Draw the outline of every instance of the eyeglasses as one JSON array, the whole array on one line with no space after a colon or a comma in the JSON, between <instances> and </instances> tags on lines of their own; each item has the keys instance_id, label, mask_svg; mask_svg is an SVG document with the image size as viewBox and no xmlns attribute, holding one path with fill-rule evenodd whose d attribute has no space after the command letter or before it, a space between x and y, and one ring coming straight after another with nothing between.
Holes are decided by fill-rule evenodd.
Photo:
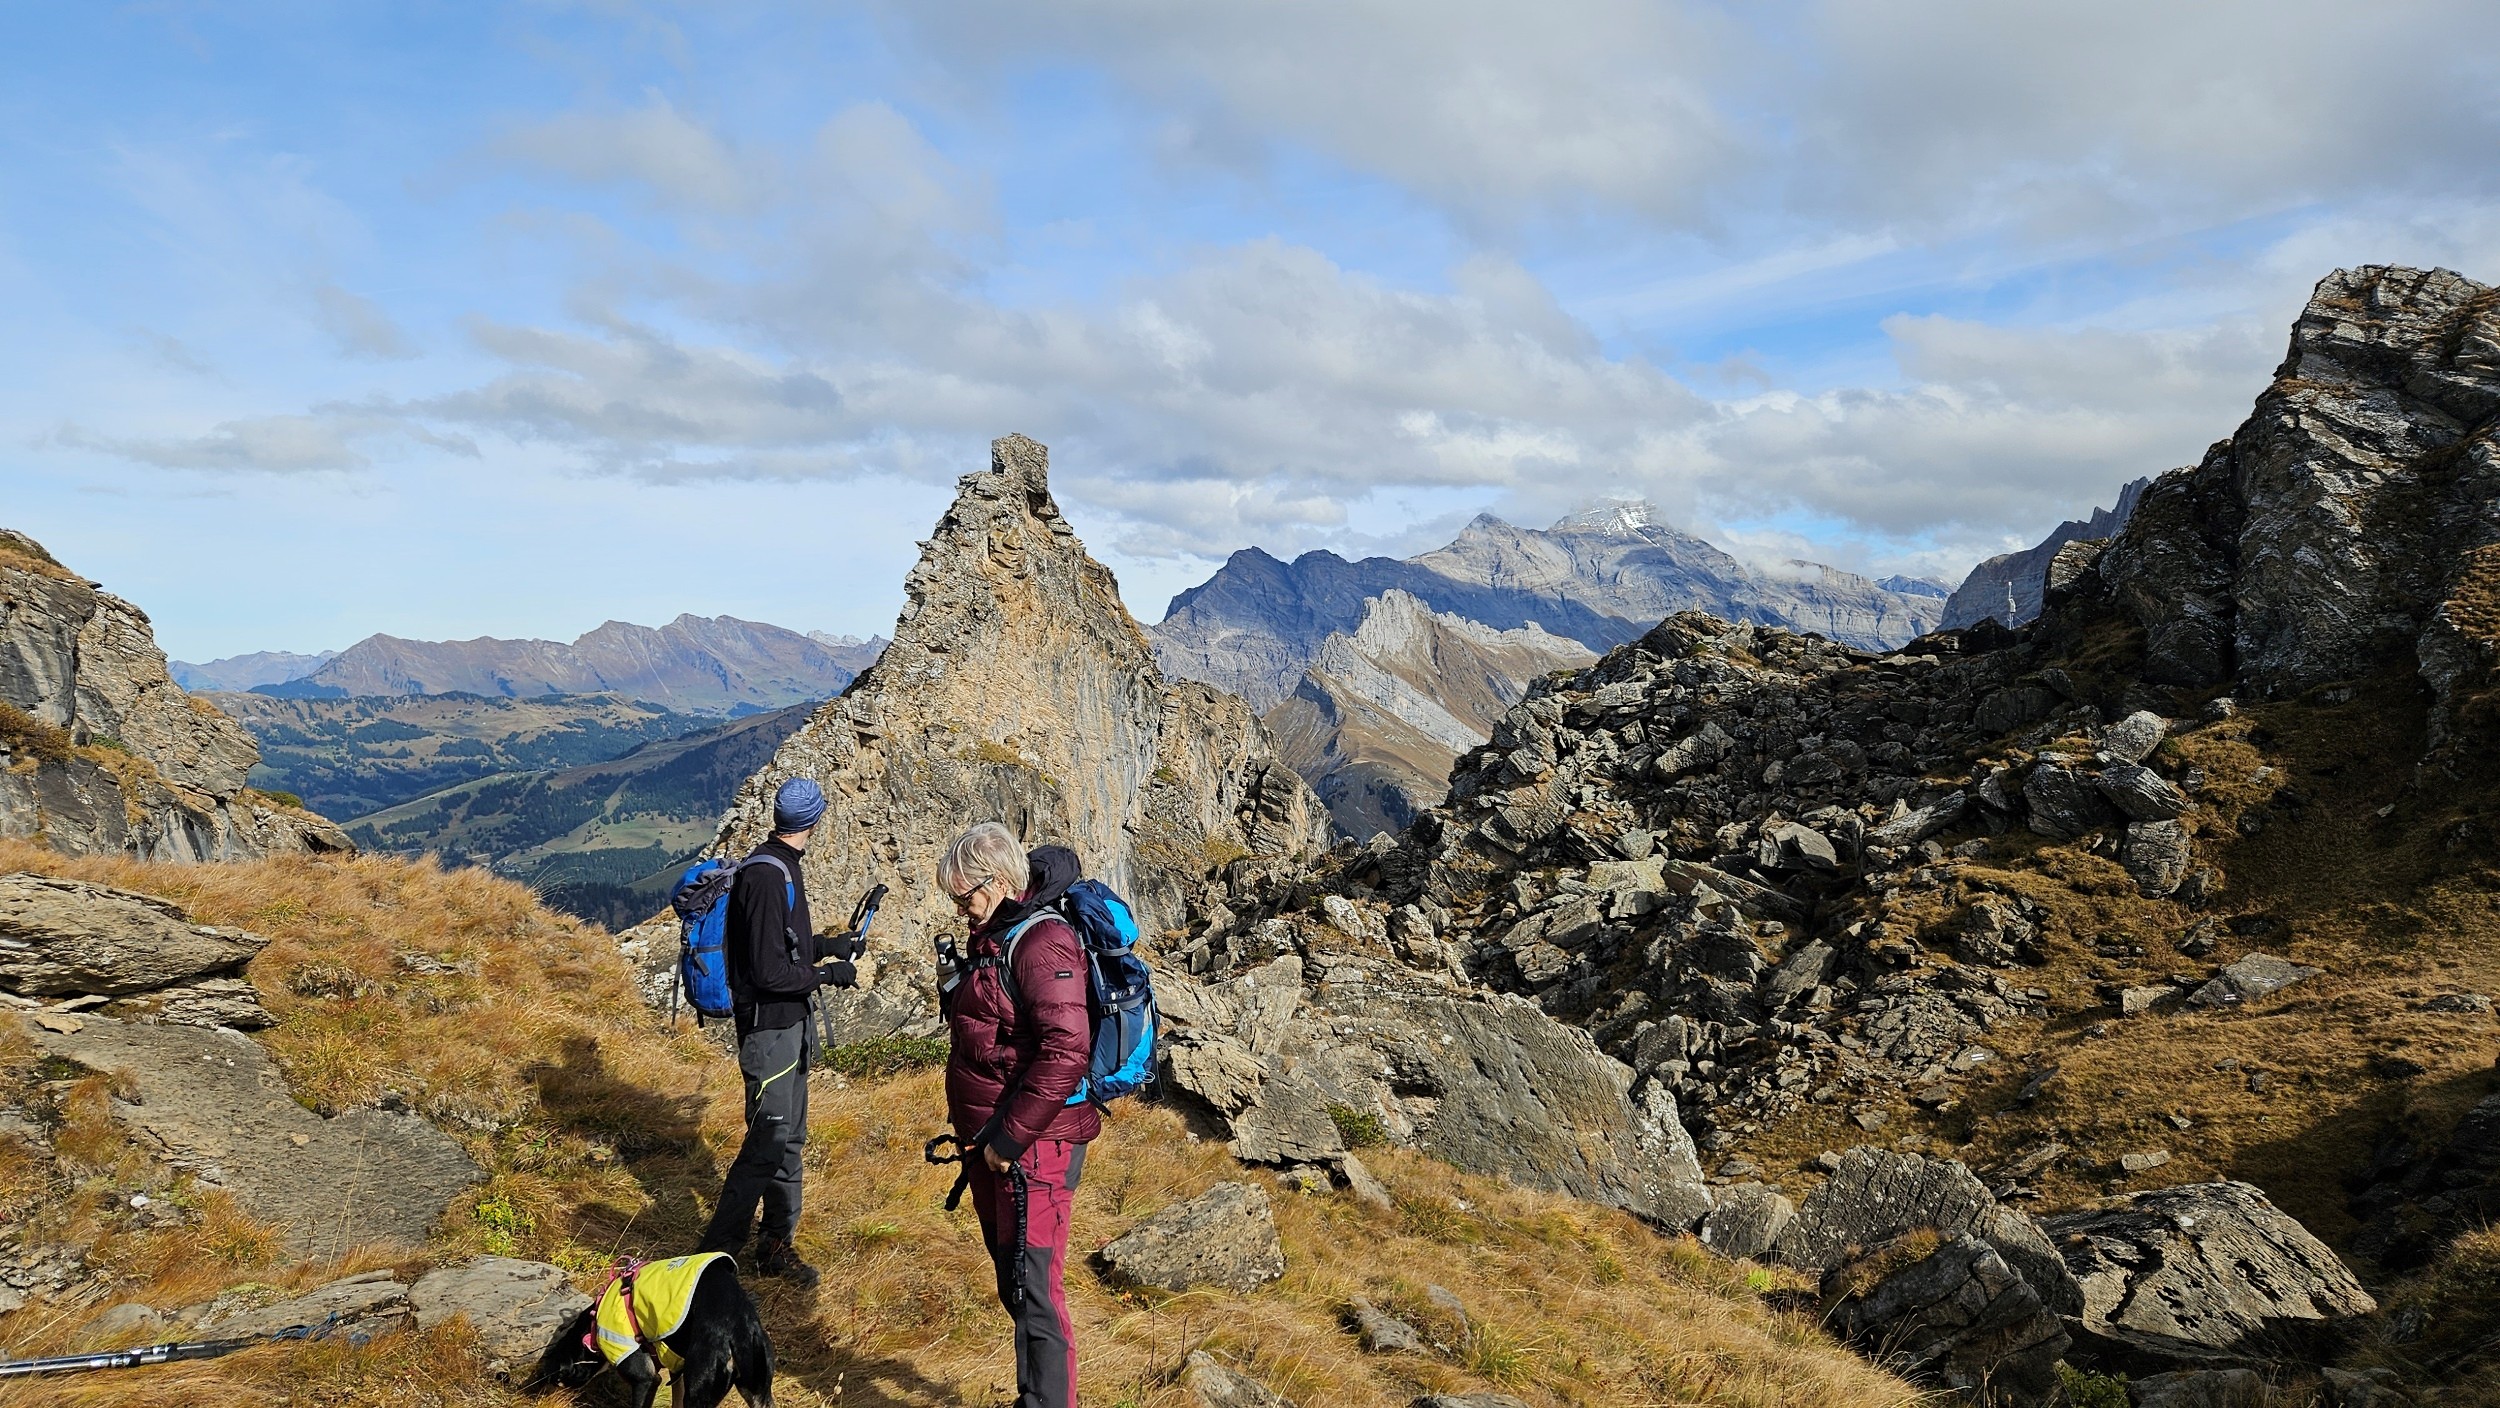
<instances>
[{"instance_id":1,"label":"eyeglasses","mask_svg":"<svg viewBox=\"0 0 2500 1408\"><path fill-rule=\"evenodd\" d=\"M955 893L950 892L950 898L959 912L968 912L974 897L992 883L991 879L985 878L966 891Z\"/></svg>"}]
</instances>

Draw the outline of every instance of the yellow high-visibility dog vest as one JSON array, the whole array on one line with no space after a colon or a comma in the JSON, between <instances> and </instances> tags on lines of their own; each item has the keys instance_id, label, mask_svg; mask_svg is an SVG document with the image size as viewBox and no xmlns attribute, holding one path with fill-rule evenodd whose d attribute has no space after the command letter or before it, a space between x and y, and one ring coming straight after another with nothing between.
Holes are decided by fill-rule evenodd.
<instances>
[{"instance_id":1,"label":"yellow high-visibility dog vest","mask_svg":"<svg viewBox=\"0 0 2500 1408\"><path fill-rule=\"evenodd\" d=\"M597 1349L612 1364L620 1364L648 1341L663 1368L672 1371L682 1367L682 1360L662 1342L663 1337L676 1331L686 1319L695 1285L711 1262L730 1258L714 1251L645 1263L629 1276L618 1278L605 1289L596 1307L595 1326Z\"/></svg>"}]
</instances>

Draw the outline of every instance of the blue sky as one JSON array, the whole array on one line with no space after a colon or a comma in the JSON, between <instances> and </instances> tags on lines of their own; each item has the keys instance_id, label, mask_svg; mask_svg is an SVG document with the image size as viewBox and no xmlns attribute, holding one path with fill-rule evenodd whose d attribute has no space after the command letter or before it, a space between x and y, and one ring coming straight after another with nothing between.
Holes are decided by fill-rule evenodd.
<instances>
[{"instance_id":1,"label":"blue sky","mask_svg":"<svg viewBox=\"0 0 2500 1408\"><path fill-rule=\"evenodd\" d=\"M2338 264L2427 261L2500 278L2500 11L2484 4L1475 3L914 0L911 4L613 4L155 4L18 7L0 67L0 518L148 609L175 656L342 646L366 634L552 636L694 610L863 634L889 627L916 542L993 435L1018 429L1051 443L1062 503L1145 620L1234 549L1415 552L1482 509L1541 523L1605 494L1640 494L1739 552L1949 578L2227 435L2273 366L2309 285Z\"/></svg>"}]
</instances>

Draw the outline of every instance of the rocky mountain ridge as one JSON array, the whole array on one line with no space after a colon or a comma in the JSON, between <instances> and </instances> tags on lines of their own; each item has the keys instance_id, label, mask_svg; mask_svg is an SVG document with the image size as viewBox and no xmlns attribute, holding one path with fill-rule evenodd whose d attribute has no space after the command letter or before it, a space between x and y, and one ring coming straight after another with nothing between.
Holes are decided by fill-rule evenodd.
<instances>
[{"instance_id":1,"label":"rocky mountain ridge","mask_svg":"<svg viewBox=\"0 0 2500 1408\"><path fill-rule=\"evenodd\" d=\"M177 660L169 661L169 671L175 682L191 692L244 691L260 686L281 684L304 677L336 657L339 652L326 650L310 654L276 651L253 652L196 664Z\"/></svg>"},{"instance_id":2,"label":"rocky mountain ridge","mask_svg":"<svg viewBox=\"0 0 2500 1408\"><path fill-rule=\"evenodd\" d=\"M880 924L897 937L873 983L848 1000L846 1017L864 1037L935 1021L926 989L927 934L953 931L961 922L933 880L938 854L965 825L1001 819L1031 842L1060 841L1127 896L1152 931L1183 922L1187 901L1212 868L1235 856L1316 854L1328 842L1325 813L1241 700L1192 682L1167 683L1108 571L1086 553L1049 494L1047 450L1022 436L995 441L989 470L967 475L905 582L906 602L880 660L797 731L739 793L720 826L719 850L739 853L764 839L774 790L789 776L813 777L830 801L805 864L818 912L829 919L875 882L892 887Z\"/></svg>"},{"instance_id":3,"label":"rocky mountain ridge","mask_svg":"<svg viewBox=\"0 0 2500 1408\"><path fill-rule=\"evenodd\" d=\"M1595 655L1577 642L1530 626L1503 632L1431 609L1395 588L1368 603L1362 621L1352 633L1331 633L1291 694L1261 720L1277 739L1281 757L1315 788L1340 832L1357 838L1398 829L1445 795L1449 765L1457 755L1480 745L1532 679L1551 670L1588 664Z\"/></svg>"},{"instance_id":4,"label":"rocky mountain ridge","mask_svg":"<svg viewBox=\"0 0 2500 1408\"><path fill-rule=\"evenodd\" d=\"M324 819L246 785L259 751L250 736L229 718L173 683L144 612L64 568L30 537L0 528L0 759L0 836L37 837L68 853L125 852L152 859L207 860L250 857L283 851L351 849L346 837Z\"/></svg>"},{"instance_id":5,"label":"rocky mountain ridge","mask_svg":"<svg viewBox=\"0 0 2500 1408\"><path fill-rule=\"evenodd\" d=\"M416 641L385 635L369 636L298 679L265 689L291 699L461 693L522 698L612 693L685 713L752 713L830 697L851 682L870 643L831 646L781 627L724 616L707 618L686 614L657 629L612 620L568 643L483 637L464 641Z\"/></svg>"},{"instance_id":6,"label":"rocky mountain ridge","mask_svg":"<svg viewBox=\"0 0 2500 1408\"><path fill-rule=\"evenodd\" d=\"M1918 1328L1934 1375L1985 1398L1984 1364L2029 1355L2021 1401L2039 1401L2050 1358L2139 1373L2220 1374L2335 1355L2371 1302L2319 1236L2361 1257L2420 1243L2492 1193L2482 1110L2495 1095L2490 992L2500 985L2500 857L2489 800L2500 780L2493 673L2500 634L2500 293L2447 272L2364 267L2328 277L2294 326L2289 354L2245 423L2195 466L2157 477L2112 538L2069 542L2050 555L2037 622L1939 633L1889 655L1689 612L1587 668L1544 677L1455 770L1451 796L1394 839L1334 852L1318 877L1239 875L1193 947L1229 954L1287 917L1349 907L1585 1031L1632 1072L1631 1101L1671 1103L1715 1174L1713 1218L1729 1236L1782 1217L1783 1193L1732 1194L1749 1183L1828 1190L1844 1169L1824 1152L1877 1137L1899 1157L1951 1151L1990 1197L2076 1210L2048 1220L2082 1308L2066 1308L1987 1240L1915 1244L1826 1286L1888 1334ZM2219 1287L2243 1309L2181 1310ZM2388 1391L2340 1367L2342 1394ZM2286 1316L2319 1332L2277 1343ZM2248 1228L2197 1248L2217 1222Z\"/></svg>"},{"instance_id":7,"label":"rocky mountain ridge","mask_svg":"<svg viewBox=\"0 0 2500 1408\"><path fill-rule=\"evenodd\" d=\"M1150 634L1164 672L1238 692L1264 712L1292 691L1330 634L1357 631L1369 600L1400 590L1434 610L1507 631L1532 624L1601 652L1636 638L1659 619L1678 610L1701 609L1732 619L1790 626L1870 648L1889 648L1933 628L1942 605L1929 590L1899 592L1854 574L1801 562L1775 572L1751 568L1713 545L1667 526L1646 503L1624 502L1567 517L1547 530L1522 529L1486 514L1474 519L1451 544L1411 559L1366 558L1354 563L1320 550L1284 563L1254 547L1237 553L1207 582L1177 595Z\"/></svg>"},{"instance_id":8,"label":"rocky mountain ridge","mask_svg":"<svg viewBox=\"0 0 2500 1408\"><path fill-rule=\"evenodd\" d=\"M2024 625L2039 616L2046 576L2056 554L2070 542L2105 540L2123 528L2152 479L2143 477L2123 485L2112 508L2096 508L2087 519L2066 521L2030 549L1992 557L1976 565L1948 598L1938 629L1961 629L1991 618L2008 627Z\"/></svg>"}]
</instances>

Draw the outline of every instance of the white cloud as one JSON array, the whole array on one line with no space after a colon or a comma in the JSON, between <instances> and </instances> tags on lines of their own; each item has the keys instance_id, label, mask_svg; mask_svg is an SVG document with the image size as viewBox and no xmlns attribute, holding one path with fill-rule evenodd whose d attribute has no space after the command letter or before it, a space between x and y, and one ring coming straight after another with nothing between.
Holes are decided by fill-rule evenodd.
<instances>
[{"instance_id":1,"label":"white cloud","mask_svg":"<svg viewBox=\"0 0 2500 1408\"><path fill-rule=\"evenodd\" d=\"M514 127L495 142L491 149L500 158L592 183L625 182L640 186L661 206L708 212L739 212L751 209L768 193L767 175L730 148L707 125L684 114L655 94L645 106L623 110L572 112Z\"/></svg>"},{"instance_id":2,"label":"white cloud","mask_svg":"<svg viewBox=\"0 0 2500 1408\"><path fill-rule=\"evenodd\" d=\"M388 313L373 301L326 281L315 288L314 294L320 322L344 353L354 356L401 361L418 355L415 347Z\"/></svg>"}]
</instances>

